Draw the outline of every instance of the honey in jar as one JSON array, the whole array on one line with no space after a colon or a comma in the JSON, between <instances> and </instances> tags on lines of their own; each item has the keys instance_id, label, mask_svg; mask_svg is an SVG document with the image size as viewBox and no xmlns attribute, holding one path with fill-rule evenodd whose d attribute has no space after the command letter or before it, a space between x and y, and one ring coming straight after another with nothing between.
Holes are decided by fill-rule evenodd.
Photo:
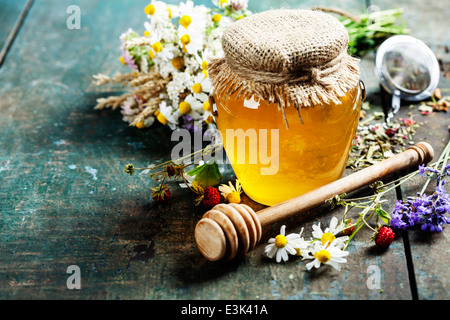
<instances>
[{"instance_id":1,"label":"honey in jar","mask_svg":"<svg viewBox=\"0 0 450 320\"><path fill-rule=\"evenodd\" d=\"M358 60L347 55L348 35L341 23L329 14L308 10L274 10L253 15L235 23L224 33L223 42L225 57L212 63L209 72L213 85L213 94L216 110L216 123L221 133L224 147L235 173L247 195L254 200L266 205L273 205L303 194L340 178L344 171L359 119L361 100Z\"/></svg>"}]
</instances>

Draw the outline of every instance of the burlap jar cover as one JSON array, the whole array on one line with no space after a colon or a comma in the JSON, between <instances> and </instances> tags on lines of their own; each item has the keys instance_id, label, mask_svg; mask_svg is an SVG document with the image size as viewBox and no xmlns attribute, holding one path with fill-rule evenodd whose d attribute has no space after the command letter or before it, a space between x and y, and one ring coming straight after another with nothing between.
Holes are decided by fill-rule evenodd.
<instances>
[{"instance_id":1,"label":"burlap jar cover","mask_svg":"<svg viewBox=\"0 0 450 320\"><path fill-rule=\"evenodd\" d=\"M339 105L341 97L359 84L359 60L348 55L348 33L344 26L333 16L324 12L309 10L271 10L265 12L254 14L233 24L224 32L222 42L224 58L211 61L208 70L213 86L213 94L219 96L227 96L236 93L236 98L243 97L248 100L253 96L257 99L276 104L283 113L285 108L291 106L299 112L303 108L334 103Z\"/></svg>"}]
</instances>

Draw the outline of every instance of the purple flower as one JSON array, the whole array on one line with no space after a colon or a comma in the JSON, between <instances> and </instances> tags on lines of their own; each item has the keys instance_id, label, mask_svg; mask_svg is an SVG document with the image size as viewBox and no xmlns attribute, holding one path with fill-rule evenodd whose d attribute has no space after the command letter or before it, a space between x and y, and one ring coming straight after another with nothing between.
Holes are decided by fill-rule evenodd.
<instances>
[{"instance_id":1,"label":"purple flower","mask_svg":"<svg viewBox=\"0 0 450 320\"><path fill-rule=\"evenodd\" d=\"M128 50L124 49L124 47L122 47L122 55L126 64L133 70L137 70L138 68L135 62L133 57L129 52Z\"/></svg>"},{"instance_id":2,"label":"purple flower","mask_svg":"<svg viewBox=\"0 0 450 320\"><path fill-rule=\"evenodd\" d=\"M439 170L435 169L431 167L426 167L425 164L421 164L423 165L419 165L419 174L423 176L428 172L428 173L432 174L434 173L440 176L440 174Z\"/></svg>"},{"instance_id":3,"label":"purple flower","mask_svg":"<svg viewBox=\"0 0 450 320\"><path fill-rule=\"evenodd\" d=\"M426 175L425 174L426 169L425 164L421 164L423 165L419 165L419 174L422 176Z\"/></svg>"},{"instance_id":4,"label":"purple flower","mask_svg":"<svg viewBox=\"0 0 450 320\"><path fill-rule=\"evenodd\" d=\"M408 197L406 201L397 201L391 218L391 226L396 229L400 229L405 230L416 225L421 225L421 229L424 230L434 232L441 232L444 224L450 224L450 219L448 216L450 213L450 197L443 187L438 185L435 192L431 195L427 196L426 194L421 195L419 194L415 197Z\"/></svg>"},{"instance_id":5,"label":"purple flower","mask_svg":"<svg viewBox=\"0 0 450 320\"><path fill-rule=\"evenodd\" d=\"M205 122L199 121L195 121L191 116L187 115L186 115L182 117L183 125L182 123L181 127L188 130L189 132L194 133L200 133L204 131L206 124Z\"/></svg>"},{"instance_id":6,"label":"purple flower","mask_svg":"<svg viewBox=\"0 0 450 320\"><path fill-rule=\"evenodd\" d=\"M403 215L401 212L397 212L393 211L395 212L391 215L391 220L390 222L391 226L395 228L396 229L401 229L405 230L410 226L405 222L403 220Z\"/></svg>"}]
</instances>

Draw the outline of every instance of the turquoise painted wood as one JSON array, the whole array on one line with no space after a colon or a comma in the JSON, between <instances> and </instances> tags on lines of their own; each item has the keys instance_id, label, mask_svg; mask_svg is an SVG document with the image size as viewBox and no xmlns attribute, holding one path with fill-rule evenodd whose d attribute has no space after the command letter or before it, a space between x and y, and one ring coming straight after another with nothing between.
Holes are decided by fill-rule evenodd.
<instances>
[{"instance_id":1,"label":"turquoise painted wood","mask_svg":"<svg viewBox=\"0 0 450 320\"><path fill-rule=\"evenodd\" d=\"M4 59L7 51L11 45L13 40L20 29L20 27L32 1L22 0L4 0L0 5L0 48L0 66Z\"/></svg>"},{"instance_id":2,"label":"turquoise painted wood","mask_svg":"<svg viewBox=\"0 0 450 320\"><path fill-rule=\"evenodd\" d=\"M220 264L205 261L196 248L193 236L195 225L204 212L192 205L194 196L187 191L173 186L172 200L168 205L150 207L147 202L153 182L145 175L128 176L123 173L124 165L131 162L138 165L162 162L170 158L170 130L159 125L145 131L128 127L122 120L119 112L93 110L97 98L109 94L91 85L92 74L125 71L119 62L118 36L130 27L143 32L143 9L148 1L52 1L36 0L26 18L0 71L0 299L340 299L408 300L417 296L422 299L448 299L448 253L448 228L441 234L425 239L414 233L408 234L409 244L397 239L386 252L375 249L369 239L370 231L362 231L350 247L349 263L339 272L327 267L308 274L301 259L278 265L262 257L265 242L278 232L281 222L267 229L259 246L243 260ZM416 113L417 118L428 123L417 134L433 144L438 156L448 138L449 114L425 118ZM338 210L331 212L325 206L284 222L290 232L309 230L313 223L328 224L332 216L343 214ZM430 39L435 46L448 44L448 34L435 35L435 30L448 30L448 21L437 20L426 25ZM70 30L66 28L67 8L71 4L80 5L82 15L81 30ZM81 271L81 290L69 290L65 284L69 276L66 272L70 265L78 265ZM367 284L369 266L378 266L381 272L381 289L371 290ZM279 1L249 1L254 12L279 6ZM398 3L408 7L409 22L413 27L422 14L404 2ZM366 77L373 80L373 63L370 57L362 63ZM284 1L291 7L331 4L327 1L298 3L294 1ZM414 274L408 273L406 249L411 249ZM421 181L417 181L404 188L403 195L414 193ZM369 80L372 99L376 100L376 83ZM352 10L364 9L364 1L356 1ZM450 89L449 81L443 78L440 87ZM390 197L390 211L394 205L396 196L394 192ZM246 198L245 202L258 209L259 205ZM403 108L400 115L405 115L412 110ZM227 168L226 175L232 176L231 168ZM20 13L20 3L13 9ZM7 22L0 21L3 31ZM333 4L345 6L342 1Z\"/></svg>"}]
</instances>

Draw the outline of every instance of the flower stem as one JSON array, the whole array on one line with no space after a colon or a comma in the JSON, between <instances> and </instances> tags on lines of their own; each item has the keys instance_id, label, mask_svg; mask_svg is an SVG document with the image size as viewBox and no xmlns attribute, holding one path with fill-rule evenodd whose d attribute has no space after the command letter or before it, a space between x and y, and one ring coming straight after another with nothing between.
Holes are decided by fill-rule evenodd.
<instances>
[{"instance_id":1,"label":"flower stem","mask_svg":"<svg viewBox=\"0 0 450 320\"><path fill-rule=\"evenodd\" d=\"M449 157L450 147L450 141L449 141L443 151L440 157L437 162L430 165L430 167L437 168L442 161L443 163L441 172L443 171L445 167ZM423 195L430 182L432 177L430 176L429 176L426 181L420 193L420 195Z\"/></svg>"}]
</instances>

